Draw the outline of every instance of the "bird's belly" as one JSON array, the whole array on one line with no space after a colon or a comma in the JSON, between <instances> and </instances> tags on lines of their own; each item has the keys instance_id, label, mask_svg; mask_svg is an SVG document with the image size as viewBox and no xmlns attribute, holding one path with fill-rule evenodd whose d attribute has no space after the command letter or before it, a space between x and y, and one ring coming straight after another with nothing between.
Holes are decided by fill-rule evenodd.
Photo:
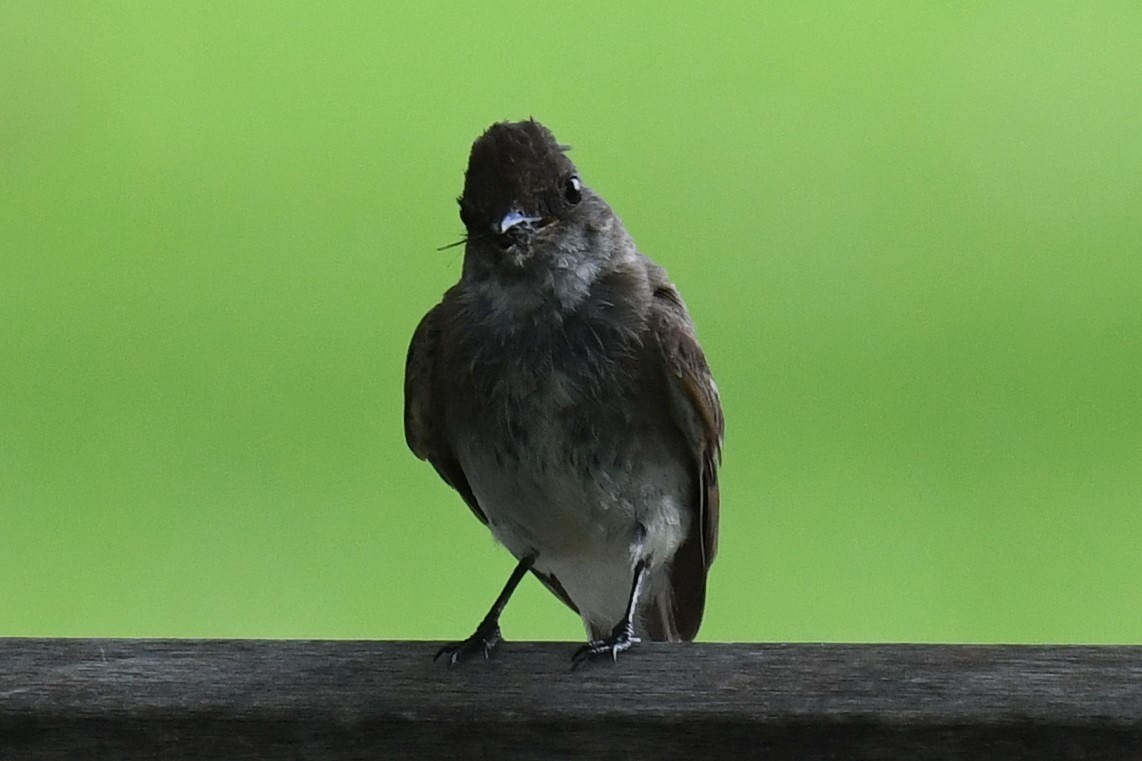
<instances>
[{"instance_id":1,"label":"bird's belly","mask_svg":"<svg viewBox=\"0 0 1142 761\"><path fill-rule=\"evenodd\" d=\"M630 497L630 483L618 484L612 474L587 468L581 469L566 456L532 450L518 460L505 460L478 454L468 458L464 468L478 502L488 518L489 526L496 538L517 556L536 554L546 559L597 554L620 547L628 553L638 530L638 514L643 506Z\"/></svg>"},{"instance_id":2,"label":"bird's belly","mask_svg":"<svg viewBox=\"0 0 1142 761\"><path fill-rule=\"evenodd\" d=\"M634 435L611 446L584 447L554 421L543 434L531 437L525 446L511 452L496 451L475 439L457 448L465 474L497 540L519 558L534 554L536 571L555 575L588 624L612 626L622 617L630 591L633 568L639 560L668 562L688 532L688 474L660 438Z\"/></svg>"}]
</instances>

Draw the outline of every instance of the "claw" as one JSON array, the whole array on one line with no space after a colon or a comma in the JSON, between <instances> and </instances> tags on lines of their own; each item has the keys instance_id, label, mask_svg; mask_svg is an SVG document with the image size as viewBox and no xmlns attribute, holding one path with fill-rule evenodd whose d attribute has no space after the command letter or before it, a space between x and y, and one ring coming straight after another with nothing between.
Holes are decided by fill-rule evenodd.
<instances>
[{"instance_id":1,"label":"claw","mask_svg":"<svg viewBox=\"0 0 1142 761\"><path fill-rule=\"evenodd\" d=\"M489 627L482 625L467 639L444 646L434 655L434 662L439 660L443 656L448 655L448 664L450 668L469 659L477 653L482 653L484 660L490 660L495 649L502 640L501 630L497 623Z\"/></svg>"},{"instance_id":2,"label":"claw","mask_svg":"<svg viewBox=\"0 0 1142 761\"><path fill-rule=\"evenodd\" d=\"M601 639L591 640L577 650L572 657L572 668L576 669L586 662L608 654L613 662L617 662L618 654L627 650L642 640L634 636L633 625L627 621L622 621L615 627L610 636Z\"/></svg>"}]
</instances>

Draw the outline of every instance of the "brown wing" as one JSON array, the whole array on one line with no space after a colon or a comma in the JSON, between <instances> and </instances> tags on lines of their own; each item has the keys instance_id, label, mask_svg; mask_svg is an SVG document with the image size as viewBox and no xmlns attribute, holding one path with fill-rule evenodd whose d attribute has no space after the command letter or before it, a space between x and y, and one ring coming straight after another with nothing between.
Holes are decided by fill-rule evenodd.
<instances>
[{"instance_id":1,"label":"brown wing","mask_svg":"<svg viewBox=\"0 0 1142 761\"><path fill-rule=\"evenodd\" d=\"M413 335L406 361L404 418L406 442L417 457L430 463L444 481L457 491L481 522L487 524L487 517L480 508L467 479L444 433L441 419L443 411L438 399L436 376L436 364L440 342L440 325L444 305L440 304L429 311L419 324Z\"/></svg>"},{"instance_id":2,"label":"brown wing","mask_svg":"<svg viewBox=\"0 0 1142 761\"><path fill-rule=\"evenodd\" d=\"M719 395L683 301L674 286L667 282L656 287L651 308L650 326L659 348L670 394L671 409L675 422L689 444L694 457L696 491L689 535L677 551L671 565L670 574L674 596L672 616L677 633L685 640L693 639L699 628L704 610L706 575L716 555L720 503L717 477L724 433L724 421Z\"/></svg>"},{"instance_id":3,"label":"brown wing","mask_svg":"<svg viewBox=\"0 0 1142 761\"><path fill-rule=\"evenodd\" d=\"M443 412L437 381L437 364L440 342L440 332L446 306L442 303L431 310L420 322L413 335L406 361L404 421L406 441L409 447L418 458L428 461L444 481L457 491L478 519L486 525L488 521L473 492L466 476L443 430ZM554 594L578 614L578 609L555 577L537 572L532 573Z\"/></svg>"}]
</instances>

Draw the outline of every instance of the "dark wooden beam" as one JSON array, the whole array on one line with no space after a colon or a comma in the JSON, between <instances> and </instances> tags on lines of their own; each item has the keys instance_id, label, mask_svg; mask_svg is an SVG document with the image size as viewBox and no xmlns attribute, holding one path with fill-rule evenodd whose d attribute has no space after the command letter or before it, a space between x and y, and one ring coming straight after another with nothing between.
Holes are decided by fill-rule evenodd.
<instances>
[{"instance_id":1,"label":"dark wooden beam","mask_svg":"<svg viewBox=\"0 0 1142 761\"><path fill-rule=\"evenodd\" d=\"M594 663L572 672L569 643L506 643L492 662L472 662L452 669L431 661L439 642L0 639L0 759L324 759L688 759L1032 759L1072 758L1142 759L1142 647L708 644L642 644L613 663Z\"/></svg>"}]
</instances>

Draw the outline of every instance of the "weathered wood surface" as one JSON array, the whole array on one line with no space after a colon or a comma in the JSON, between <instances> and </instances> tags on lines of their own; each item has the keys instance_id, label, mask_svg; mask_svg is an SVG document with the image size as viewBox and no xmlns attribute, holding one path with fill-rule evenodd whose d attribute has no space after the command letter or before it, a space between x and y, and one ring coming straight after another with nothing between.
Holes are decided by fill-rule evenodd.
<instances>
[{"instance_id":1,"label":"weathered wood surface","mask_svg":"<svg viewBox=\"0 0 1142 761\"><path fill-rule=\"evenodd\" d=\"M875 645L643 644L613 663L594 663L572 672L569 659L576 645L565 643L506 643L492 663L474 662L452 669L431 661L439 643L415 642L0 639L0 759L326 759L637 759L952 759L1142 759L1142 647L1083 647Z\"/></svg>"}]
</instances>

